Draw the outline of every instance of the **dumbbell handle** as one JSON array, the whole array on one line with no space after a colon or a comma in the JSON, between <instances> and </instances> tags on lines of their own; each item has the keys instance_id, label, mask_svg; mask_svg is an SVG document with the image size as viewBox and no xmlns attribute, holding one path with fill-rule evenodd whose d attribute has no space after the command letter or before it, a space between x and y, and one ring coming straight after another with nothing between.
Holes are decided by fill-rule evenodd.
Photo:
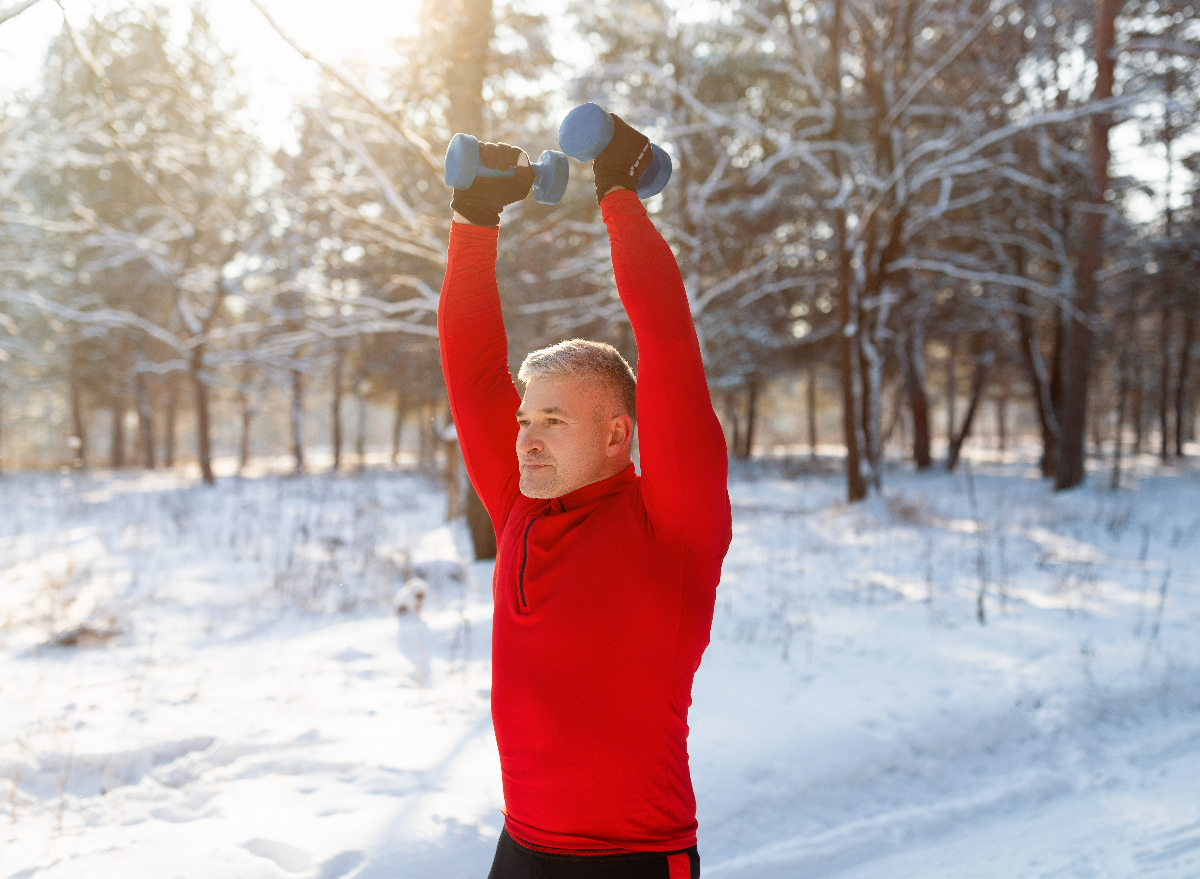
<instances>
[{"instance_id":1,"label":"dumbbell handle","mask_svg":"<svg viewBox=\"0 0 1200 879\"><path fill-rule=\"evenodd\" d=\"M501 170L487 167L480 160L478 140L471 135L459 133L454 135L447 149L444 170L444 180L447 185L459 189L469 188L476 177L499 178L509 178L515 175L517 167ZM556 151L545 151L537 162L530 163L536 177L532 190L536 201L545 204L558 204L565 191L569 175L569 167L565 155Z\"/></svg>"}]
</instances>

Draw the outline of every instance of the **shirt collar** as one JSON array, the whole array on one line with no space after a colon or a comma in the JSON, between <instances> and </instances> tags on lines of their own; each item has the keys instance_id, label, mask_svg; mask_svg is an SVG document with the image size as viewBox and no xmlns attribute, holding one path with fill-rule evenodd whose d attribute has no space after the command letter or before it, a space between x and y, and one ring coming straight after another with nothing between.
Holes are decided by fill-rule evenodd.
<instances>
[{"instance_id":1,"label":"shirt collar","mask_svg":"<svg viewBox=\"0 0 1200 879\"><path fill-rule=\"evenodd\" d=\"M637 479L634 466L631 462L626 468L611 477L592 483L560 497L549 500L551 512L558 513L583 507L620 492Z\"/></svg>"}]
</instances>

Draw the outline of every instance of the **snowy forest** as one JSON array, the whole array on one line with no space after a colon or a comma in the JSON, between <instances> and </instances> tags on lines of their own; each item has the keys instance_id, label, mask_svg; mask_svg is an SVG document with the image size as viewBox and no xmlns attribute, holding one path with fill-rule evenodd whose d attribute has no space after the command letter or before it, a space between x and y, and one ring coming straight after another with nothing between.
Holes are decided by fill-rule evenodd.
<instances>
[{"instance_id":1,"label":"snowy forest","mask_svg":"<svg viewBox=\"0 0 1200 879\"><path fill-rule=\"evenodd\" d=\"M392 39L388 60L336 56L294 34L278 0L101 3L82 17L64 0L0 0L0 52L23 18L61 10L32 85L0 85L0 877L58 879L84 875L358 878L484 876L502 823L499 771L488 713L493 531L462 467L439 361L436 315L452 215L442 156L456 131L540 152L558 148L558 124L573 105L594 100L645 132L674 158L673 179L646 207L677 256L730 457L734 536L689 722L706 877L1188 877L1200 875L1200 468L1200 131L1200 5L1189 0L560 0L413 0L413 27ZM552 207L527 199L503 211L498 268L512 366L536 348L576 336L612 343L636 369L637 347L618 296L588 166L573 161L566 198ZM214 11L238 6L313 73L314 87L292 94L284 133L264 130L244 69Z\"/></svg>"},{"instance_id":2,"label":"snowy forest","mask_svg":"<svg viewBox=\"0 0 1200 879\"><path fill-rule=\"evenodd\" d=\"M296 102L294 142L269 151L256 135L234 63L198 6L190 16L133 5L63 30L48 52L39 88L3 97L0 295L0 447L5 467L170 467L188 460L211 482L214 456L286 455L304 472L310 445L325 452L322 469L364 460L368 444L398 461L404 444L426 465L442 458L448 418L437 360L434 319L450 214L440 155L456 130L523 146L533 154L555 146L563 110L586 99L607 104L666 144L680 171L653 208L682 265L716 403L735 456L829 442L844 447L849 499L882 485L888 453L930 468L935 448L952 470L986 409L994 445L1036 440L1043 472L1062 490L1080 484L1088 456L1107 456L1118 481L1121 455L1155 451L1168 463L1192 441L1200 382L1189 381L1196 330L1200 216L1196 212L1197 31L1191 4L897 3L578 4L571 12L586 70L554 54L567 40L546 12L482 1L425 4L417 32L397 45L391 69L358 69L347 59L325 60L321 91ZM501 275L514 359L547 341L578 335L609 341L636 360L606 263L606 241L584 184L553 209L527 202L506 212ZM764 440L765 399L789 411L791 427ZM1135 133L1121 174L1109 156L1114 125Z\"/></svg>"}]
</instances>

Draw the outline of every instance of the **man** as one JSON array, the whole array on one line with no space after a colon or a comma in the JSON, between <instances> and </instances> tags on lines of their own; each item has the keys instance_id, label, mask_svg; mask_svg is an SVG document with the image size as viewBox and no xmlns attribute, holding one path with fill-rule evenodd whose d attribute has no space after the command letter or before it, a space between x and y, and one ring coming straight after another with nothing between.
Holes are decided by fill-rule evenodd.
<instances>
[{"instance_id":1,"label":"man","mask_svg":"<svg viewBox=\"0 0 1200 879\"><path fill-rule=\"evenodd\" d=\"M709 639L716 587L731 534L724 438L710 401L688 303L675 259L632 190L650 158L645 137L615 117L616 135L593 163L598 201L608 230L617 286L638 346L638 377L611 346L575 339L529 354L519 372L526 393L519 397L512 381L495 270L500 211L529 193L533 177L526 154L505 144L481 144L482 162L491 168L517 168L512 178L481 178L453 195L454 218L438 320L443 369L468 472L498 534L494 583L492 712L503 777L505 820L490 879L697 879L696 813L685 744L692 680ZM635 421L640 424L640 477L630 459Z\"/></svg>"}]
</instances>

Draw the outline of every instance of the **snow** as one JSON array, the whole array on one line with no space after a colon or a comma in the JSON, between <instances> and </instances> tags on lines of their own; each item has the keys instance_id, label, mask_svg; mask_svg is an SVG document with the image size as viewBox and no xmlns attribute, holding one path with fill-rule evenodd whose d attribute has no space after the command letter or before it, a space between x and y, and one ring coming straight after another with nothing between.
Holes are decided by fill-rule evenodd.
<instances>
[{"instance_id":1,"label":"snow","mask_svg":"<svg viewBox=\"0 0 1200 879\"><path fill-rule=\"evenodd\" d=\"M696 679L690 745L698 801L703 873L712 879L795 877L1195 877L1200 871L1200 474L1133 462L1133 490L1107 491L1099 475L1079 491L1056 495L1021 462L970 462L963 474L891 472L884 495L848 506L840 478L791 463L737 468L730 486L736 531L719 592L712 642ZM469 562L462 523L444 524L445 500L434 484L413 473L371 470L346 476L224 478L211 490L175 474L4 475L0 491L0 877L413 877L485 877L501 825L499 769L488 712L491 565Z\"/></svg>"}]
</instances>

